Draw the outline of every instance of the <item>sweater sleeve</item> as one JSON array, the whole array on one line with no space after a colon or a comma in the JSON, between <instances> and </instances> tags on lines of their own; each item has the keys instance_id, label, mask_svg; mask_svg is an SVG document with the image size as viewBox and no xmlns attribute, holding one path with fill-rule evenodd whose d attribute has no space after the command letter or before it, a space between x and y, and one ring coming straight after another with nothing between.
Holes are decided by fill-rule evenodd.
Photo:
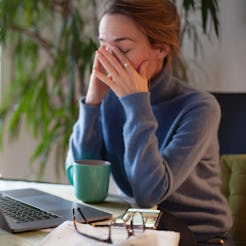
<instances>
[{"instance_id":1,"label":"sweater sleeve","mask_svg":"<svg viewBox=\"0 0 246 246\"><path fill-rule=\"evenodd\" d=\"M70 165L74 160L87 159L101 159L102 140L100 128L99 118L100 106L88 105L84 103L84 98L79 101L79 116L78 120L75 124L69 141L69 148L66 160L66 166Z\"/></svg>"},{"instance_id":2,"label":"sweater sleeve","mask_svg":"<svg viewBox=\"0 0 246 246\"><path fill-rule=\"evenodd\" d=\"M136 202L143 207L151 207L162 202L177 189L179 188L195 167L199 162L211 142L212 138L216 133L220 116L219 109L213 100L199 100L188 106L182 113L178 124L176 124L176 130L169 143L162 148L162 140L157 140L156 132L158 125L150 104L150 98L148 93L139 93L121 98L121 102L126 112L127 117L124 129L124 138L126 149L124 158L125 162L125 168Z\"/></svg>"}]
</instances>

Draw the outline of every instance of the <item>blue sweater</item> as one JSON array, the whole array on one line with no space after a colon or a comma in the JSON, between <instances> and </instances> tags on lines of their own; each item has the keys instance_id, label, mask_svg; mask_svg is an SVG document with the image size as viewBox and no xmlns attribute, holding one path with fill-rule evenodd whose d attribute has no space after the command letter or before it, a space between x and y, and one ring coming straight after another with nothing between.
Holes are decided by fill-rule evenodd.
<instances>
[{"instance_id":1,"label":"blue sweater","mask_svg":"<svg viewBox=\"0 0 246 246\"><path fill-rule=\"evenodd\" d=\"M194 90L173 77L165 69L150 81L149 93L138 93L119 98L111 91L99 106L85 105L83 98L80 102L80 111L79 118L73 129L70 142L66 165L77 159L105 159L112 162L112 174L116 182L123 192L135 198L140 207L151 207L156 204L175 215L184 221L196 235L200 239L228 231L232 224L230 212L227 202L220 191L220 183L219 148L217 134L220 117L220 109L218 103L211 94Z\"/></svg>"}]
</instances>

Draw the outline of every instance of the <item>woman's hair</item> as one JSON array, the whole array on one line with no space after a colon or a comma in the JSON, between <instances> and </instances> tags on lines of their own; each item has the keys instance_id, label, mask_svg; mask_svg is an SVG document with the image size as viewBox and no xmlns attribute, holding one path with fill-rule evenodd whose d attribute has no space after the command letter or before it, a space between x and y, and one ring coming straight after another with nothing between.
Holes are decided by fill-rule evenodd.
<instances>
[{"instance_id":1,"label":"woman's hair","mask_svg":"<svg viewBox=\"0 0 246 246\"><path fill-rule=\"evenodd\" d=\"M170 46L170 50L166 62L169 67L176 58L177 58L179 50L180 21L178 13L175 5L168 0L109 0L105 4L101 17L107 14L122 14L129 17L137 23L144 32L148 38L150 43L153 45L160 43L167 44Z\"/></svg>"}]
</instances>

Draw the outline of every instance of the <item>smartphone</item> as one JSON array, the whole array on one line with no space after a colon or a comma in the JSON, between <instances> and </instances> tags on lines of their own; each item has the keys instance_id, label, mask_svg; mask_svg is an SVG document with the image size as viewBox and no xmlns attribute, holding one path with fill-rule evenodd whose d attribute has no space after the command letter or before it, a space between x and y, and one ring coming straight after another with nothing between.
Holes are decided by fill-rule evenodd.
<instances>
[{"instance_id":1,"label":"smartphone","mask_svg":"<svg viewBox=\"0 0 246 246\"><path fill-rule=\"evenodd\" d=\"M151 209L133 208L129 208L126 212L122 217L123 220L128 224L129 224L133 214L136 212L140 212L141 213L144 220L146 230L147 229L156 229L159 223L162 213L162 211L155 209ZM142 221L139 221L139 223L142 223Z\"/></svg>"}]
</instances>

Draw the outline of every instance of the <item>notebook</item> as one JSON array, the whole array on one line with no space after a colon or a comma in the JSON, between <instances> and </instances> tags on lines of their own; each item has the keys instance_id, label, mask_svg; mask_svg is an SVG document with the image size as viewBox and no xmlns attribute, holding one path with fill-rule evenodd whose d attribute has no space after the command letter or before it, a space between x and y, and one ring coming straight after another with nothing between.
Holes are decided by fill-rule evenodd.
<instances>
[{"instance_id":1,"label":"notebook","mask_svg":"<svg viewBox=\"0 0 246 246\"><path fill-rule=\"evenodd\" d=\"M59 225L65 221L73 219L72 212L72 208L80 208L89 222L102 220L111 218L112 214L91 207L86 205L70 201L59 197L36 189L29 188L27 189L21 189L0 191L0 227L10 232L15 233L55 227ZM75 216L83 220L79 215Z\"/></svg>"}]
</instances>

